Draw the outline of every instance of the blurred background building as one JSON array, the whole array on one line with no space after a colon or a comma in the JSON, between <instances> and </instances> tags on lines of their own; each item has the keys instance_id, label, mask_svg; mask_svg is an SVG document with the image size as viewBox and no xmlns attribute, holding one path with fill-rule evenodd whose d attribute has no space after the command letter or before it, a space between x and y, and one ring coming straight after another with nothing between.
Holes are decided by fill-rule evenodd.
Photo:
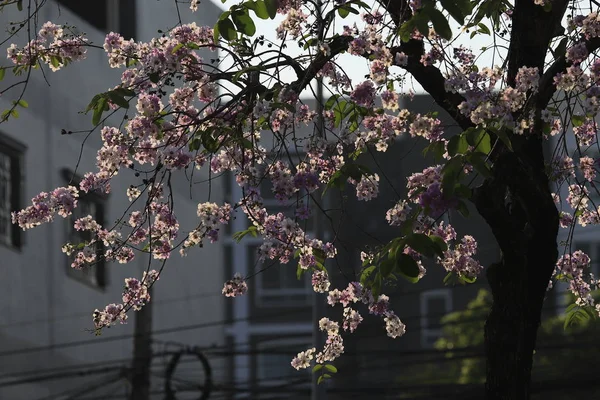
<instances>
[{"instance_id":1,"label":"blurred background building","mask_svg":"<svg viewBox=\"0 0 600 400\"><path fill-rule=\"evenodd\" d=\"M95 94L107 91L120 81L121 70L110 69L102 49L90 49L86 60L52 74L31 73L25 97L30 108L20 110L20 117L0 125L0 398L6 400L128 398L132 385L141 384L133 378L149 366L153 399L164 398L165 374L173 355L184 347L217 348L224 344L223 247L210 246L190 252L187 258L173 256L153 291L151 304L145 312L131 313L128 324L105 329L100 337L93 336L92 312L110 303L120 302L125 277L142 277L149 263L148 257L140 257L126 266L115 263L100 264L86 271L74 271L60 248L67 241L81 241L80 233L72 230L73 219L89 213L111 226L130 205L124 191L134 178L127 170L114 180L111 194L105 197L86 195L81 198L77 214L68 219L58 218L52 223L24 232L10 224L10 212L26 207L37 193L65 185L88 171L96 171L96 150L101 146L97 130L86 140L86 134L76 133L91 129L91 115L81 114ZM86 33L90 41L102 47L106 32L115 30L137 40L150 40L161 27L175 26L180 21L173 1L100 0L54 0L45 2L36 18L40 25L46 21L67 23ZM190 201L188 181L173 181L178 196L176 209L184 230L194 223L195 212L198 201L207 201L207 185L194 186L195 201ZM198 397L206 373L196 355L183 355L173 374L173 385L194 385L192 392ZM182 13L183 22L212 25L220 13L219 7L206 0L200 14ZM23 18L12 5L0 17L3 25ZM8 109L22 85L0 98L0 109ZM224 372L222 358L209 361L215 379ZM223 192L219 182L213 182L211 201L222 202ZM2 86L7 87L19 78L7 73ZM145 362L134 364L134 337L138 337L136 357ZM16 40L25 43L28 33L22 29ZM61 136L62 129L75 133ZM107 121L119 125L118 118Z\"/></svg>"},{"instance_id":2,"label":"blurred background building","mask_svg":"<svg viewBox=\"0 0 600 400\"><path fill-rule=\"evenodd\" d=\"M107 90L119 79L119 70L110 70L101 51L90 51L86 61L47 76L32 74L27 89L28 109L20 110L21 117L0 125L0 399L128 399L140 376L150 376L150 399L190 399L194 398L227 399L425 399L482 399L483 350L481 336L489 300L480 290L488 286L483 276L473 285L454 287L441 284L446 274L439 266L427 265L427 276L416 286L400 280L395 288L386 291L396 312L407 325L407 335L396 340L387 337L381 320L361 312L365 320L354 334L347 336L345 355L335 364L341 372L327 384L327 392L312 393L310 372L297 372L289 365L293 355L313 345L314 316L341 316L341 308L313 310L315 302L308 275L298 281L295 265L269 266L259 263L255 254L261 240L246 237L239 245L230 235L248 228L246 218L240 216L229 226L223 241L191 252L186 258L172 257L153 292L151 305L139 313L131 313L129 324L106 330L99 338L90 333L92 311L120 299L124 277L141 276L149 260L141 258L126 267L111 263L101 264L86 272L71 270L69 260L59 249L64 242L79 239L69 224L77 215L23 233L10 223L10 212L24 207L40 191L62 186L81 173L95 169L95 153L100 144L98 136L61 135L61 129L74 132L90 129L90 116L80 114L94 95ZM422 152L425 143L404 137L367 164L382 176L379 198L365 204L348 195L346 199L347 210L336 218L340 254L335 264L328 265L337 286L345 287L360 269L360 250L394 238L399 234L385 222L385 212L406 194L406 177L432 164ZM59 21L79 27L95 44L101 44L105 33L114 29L139 41L156 36L158 27L174 26L180 19L171 1L99 0L52 0L42 9L39 21ZM597 348L588 344L590 328L564 335L555 316L564 310L565 301L561 287L550 292L545 308L549 323L544 327L537 362L543 367L533 381L540 399L568 399L578 388L588 395L597 393L582 370L572 367L577 380L564 372L571 353L582 359L597 355ZM110 196L82 196L78 213L92 214L109 224L119 218L129 203L124 193L130 177L125 172L114 183ZM473 208L469 219L453 213L446 218L461 235L472 234L479 242L478 259L486 266L500 258L494 237ZM194 186L194 201L189 200L189 184L182 180L173 183L180 195L176 209L179 216L195 215L197 201L208 201L206 185ZM449 133L460 132L429 96L418 95L412 100L404 99L402 107L420 113L438 112ZM264 269L250 280L248 296L227 300L219 293L223 283L237 271L249 277ZM213 180L210 200L218 202L239 198L238 185L230 178ZM600 247L597 229L587 227L577 238L577 247L599 261ZM181 13L184 22L212 25L220 13L219 7L205 0L199 14ZM331 237L332 232L322 219L310 222L307 232L322 230ZM272 200L270 205L289 213L294 207ZM9 108L9 95L0 98L0 109ZM330 193L328 201L335 206L342 196ZM2 16L7 22L18 18L9 13ZM177 392L176 397L168 397L168 387ZM271 190L267 186L261 191L265 199Z\"/></svg>"}]
</instances>

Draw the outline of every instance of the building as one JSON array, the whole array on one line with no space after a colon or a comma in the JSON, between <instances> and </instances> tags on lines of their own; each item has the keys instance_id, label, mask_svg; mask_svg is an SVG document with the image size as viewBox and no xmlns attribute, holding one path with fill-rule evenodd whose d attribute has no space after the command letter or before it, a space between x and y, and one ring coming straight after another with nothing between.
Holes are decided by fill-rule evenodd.
<instances>
[{"instance_id":1,"label":"building","mask_svg":"<svg viewBox=\"0 0 600 400\"><path fill-rule=\"evenodd\" d=\"M307 276L297 281L295 262L284 265L260 264L256 258L256 248L262 240L245 237L239 244L230 238L232 252L225 250L225 278L237 272L250 277L248 295L226 302L227 315L231 322L226 329L231 356L229 366L233 387L244 389L234 398L270 399L281 398L308 398L311 391L309 375L290 368L291 358L298 352L313 346L315 321L326 315L339 320L342 309L325 306L326 296L313 293ZM344 355L334 363L341 372L328 386L326 399L345 398L350 392L357 398L369 398L374 394L393 394L398 385L395 380L410 363L420 360L433 350L433 344L441 335L440 319L447 313L464 307L487 282L483 276L475 284L456 288L444 286L442 282L446 274L441 267L430 265L425 278L416 285L399 280L396 288L384 291L392 300L393 308L407 325L407 335L398 339L387 338L382 320L360 312L365 319L354 334L346 335ZM378 153L376 162L365 155L360 161L381 175L379 196L367 203L356 200L353 187L344 198L346 213L332 213L335 227L321 221L325 237L337 237L339 256L329 266L336 287L345 287L349 281L358 280L356 274L361 270L360 253L365 247L387 242L400 234L385 221L385 212L406 195L406 177L431 165L431 160L422 156L425 140L419 142L404 135L384 153ZM479 242L478 258L485 266L499 259L499 253L492 235L484 221L474 211L468 220L453 212L448 219L460 234L472 234ZM416 113L440 112L439 118L447 124L446 131L451 134L459 132L451 123L450 117L437 106L431 97L419 94L412 101L404 100L402 107ZM293 206L267 199L273 193L266 185L260 189L267 206L278 207L284 212L293 212ZM232 233L247 229L247 218L241 214L231 226ZM240 198L239 187L232 179L226 197ZM338 206L342 196L330 192L327 202L332 207ZM298 136L309 135L313 130L301 127ZM313 220L310 225L315 232L318 222ZM381 174L382 170L389 174L384 178ZM318 341L317 349L324 344Z\"/></svg>"},{"instance_id":2,"label":"building","mask_svg":"<svg viewBox=\"0 0 600 400\"><path fill-rule=\"evenodd\" d=\"M85 134L61 135L61 130L76 132L91 129L91 115L80 114L95 94L108 90L119 82L121 71L109 69L104 52L100 49L88 49L87 59L55 73L42 74L39 70L32 73L24 97L30 105L27 109L19 109L20 116L0 125L0 300L0 399L116 398L127 395L131 389L133 346L137 323L139 332L152 331L151 389L156 398L164 398L165 370L173 354L186 347L212 348L224 345L222 274L223 246L209 246L191 251L186 259L173 255L152 294L152 306L144 313L130 313L130 323L105 330L99 338L90 333L93 309L120 301L125 277L140 277L148 264L148 258L141 257L126 266L110 263L100 264L92 270L77 271L70 268L70 262L59 248L69 239L85 239L69 228L69 220L58 218L52 223L24 232L10 224L10 212L27 206L34 195L66 184L81 172L94 171L96 152L100 142L97 132L84 142ZM67 23L86 33L92 42L101 46L106 32L116 29L137 40L148 40L156 35L159 28L168 29L179 21L173 2L122 0L101 0L90 2L71 0L45 1L37 16L37 20ZM133 176L126 171L112 183L112 193L105 197L90 195L81 197L78 213L90 213L110 224L119 218L129 204L124 192ZM206 201L206 185L194 187L196 199L190 201L188 184L182 180L174 182L174 190L180 192L177 215L195 215L197 202ZM203 384L202 367L189 355L182 355L186 360L185 368L179 365L171 378L185 377L191 368L196 375L187 375L187 380L192 380L197 394ZM196 18L198 25L211 25L220 15L220 8L208 1L202 3L202 13L183 13L184 23ZM0 97L0 109L9 109L11 100L19 96L20 85ZM219 385L224 363L218 359L209 360L214 382ZM17 21L24 16L12 5L2 13L3 21ZM222 201L222 188L217 181L212 186L212 201ZM9 71L1 85L5 87L17 81ZM19 43L26 41L27 34L22 30L14 40ZM192 218L182 218L182 230L191 222ZM7 66L6 58L0 65Z\"/></svg>"}]
</instances>

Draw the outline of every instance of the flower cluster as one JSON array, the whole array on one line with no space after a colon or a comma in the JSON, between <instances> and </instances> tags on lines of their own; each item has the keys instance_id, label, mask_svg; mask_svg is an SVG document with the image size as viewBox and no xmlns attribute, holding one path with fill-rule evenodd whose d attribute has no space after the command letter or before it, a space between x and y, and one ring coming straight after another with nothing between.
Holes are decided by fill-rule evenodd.
<instances>
[{"instance_id":1,"label":"flower cluster","mask_svg":"<svg viewBox=\"0 0 600 400\"><path fill-rule=\"evenodd\" d=\"M248 288L247 284L244 278L237 272L232 279L227 281L224 285L222 292L226 297L235 297L243 295L247 292Z\"/></svg>"},{"instance_id":2,"label":"flower cluster","mask_svg":"<svg viewBox=\"0 0 600 400\"><path fill-rule=\"evenodd\" d=\"M594 306L594 300L591 294L592 288L590 284L586 280L585 271L589 269L590 263L590 257L582 251L578 250L570 254L566 254L560 257L556 264L556 268L553 275L558 274L557 279L565 281L569 283L569 289L576 298L576 304L580 306ZM592 282L595 282L594 277L590 274Z\"/></svg>"},{"instance_id":3,"label":"flower cluster","mask_svg":"<svg viewBox=\"0 0 600 400\"><path fill-rule=\"evenodd\" d=\"M313 290L317 293L323 293L327 292L330 286L330 282L329 281L327 272L319 270L313 272L311 282L312 282Z\"/></svg>"},{"instance_id":4,"label":"flower cluster","mask_svg":"<svg viewBox=\"0 0 600 400\"><path fill-rule=\"evenodd\" d=\"M441 261L441 265L449 272L453 272L460 276L465 276L469 278L477 277L484 267L472 257L477 253L477 243L472 236L467 235L462 238L460 243L452 250L448 250L444 253L444 257Z\"/></svg>"},{"instance_id":5,"label":"flower cluster","mask_svg":"<svg viewBox=\"0 0 600 400\"><path fill-rule=\"evenodd\" d=\"M123 304L109 304L101 311L96 309L93 314L93 319L96 331L98 332L103 328L112 326L118 321L122 323L126 323L127 317L126 312L130 308L138 310L150 301L150 296L148 290L159 278L159 273L155 269L148 272L144 272L143 277L141 281L134 278L129 278L125 279L125 285L123 293Z\"/></svg>"},{"instance_id":6,"label":"flower cluster","mask_svg":"<svg viewBox=\"0 0 600 400\"><path fill-rule=\"evenodd\" d=\"M86 51L87 39L80 35L67 35L63 26L57 25L51 22L46 22L42 26L38 33L37 37L21 48L14 44L10 45L7 50L7 56L16 66L30 66L35 67L38 62L46 63L52 71L57 71L72 62L83 60L86 55Z\"/></svg>"},{"instance_id":7,"label":"flower cluster","mask_svg":"<svg viewBox=\"0 0 600 400\"><path fill-rule=\"evenodd\" d=\"M76 187L72 186L60 187L54 190L50 193L43 192L36 196L32 200L32 205L21 211L12 213L12 223L17 224L24 230L52 221L56 213L64 218L70 215L75 207L77 207L77 201L79 193Z\"/></svg>"},{"instance_id":8,"label":"flower cluster","mask_svg":"<svg viewBox=\"0 0 600 400\"><path fill-rule=\"evenodd\" d=\"M363 175L358 183L352 179L350 179L350 182L356 185L356 196L358 200L367 201L371 200L377 197L379 190L379 178L378 174L374 174L370 175Z\"/></svg>"}]
</instances>

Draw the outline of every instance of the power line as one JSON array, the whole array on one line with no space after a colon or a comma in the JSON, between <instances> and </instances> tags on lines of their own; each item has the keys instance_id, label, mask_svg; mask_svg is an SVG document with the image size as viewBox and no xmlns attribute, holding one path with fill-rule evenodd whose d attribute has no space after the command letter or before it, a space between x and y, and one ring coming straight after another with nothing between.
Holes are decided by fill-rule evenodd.
<instances>
[{"instance_id":1,"label":"power line","mask_svg":"<svg viewBox=\"0 0 600 400\"><path fill-rule=\"evenodd\" d=\"M53 344L55 345L41 346L12 350L0 352L0 357L47 351L51 351L56 349L83 346L108 342L126 339L130 339L136 336L135 334L125 334L117 336L100 338L92 340L84 340ZM255 316L232 319L228 319L217 321L160 329L152 331L152 335L159 335L189 330L193 330L229 324L242 321L261 320L268 319L279 316L302 313L305 310L299 310L295 311L289 311L260 316Z\"/></svg>"},{"instance_id":2,"label":"power line","mask_svg":"<svg viewBox=\"0 0 600 400\"><path fill-rule=\"evenodd\" d=\"M52 318L28 320L5 324L0 324L0 329L39 324L44 323L50 323L63 320L74 319L82 317L91 316L91 312L81 312L77 313L69 314ZM181 302L194 299L223 296L221 292L217 292L213 293L209 293L189 296L184 296L165 299L164 300L156 299L156 296L153 296L153 301L155 305L161 305Z\"/></svg>"}]
</instances>

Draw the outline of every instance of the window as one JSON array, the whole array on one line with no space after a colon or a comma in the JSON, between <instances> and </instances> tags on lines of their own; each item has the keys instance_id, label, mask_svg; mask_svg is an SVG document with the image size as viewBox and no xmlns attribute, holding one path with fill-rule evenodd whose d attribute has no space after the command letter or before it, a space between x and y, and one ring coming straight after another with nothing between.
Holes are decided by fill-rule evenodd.
<instances>
[{"instance_id":1,"label":"window","mask_svg":"<svg viewBox=\"0 0 600 400\"><path fill-rule=\"evenodd\" d=\"M26 148L22 145L5 136L0 135L0 243L11 247L20 248L22 244L22 230L16 225L12 224L11 219L11 212L19 211L21 207L22 187L23 152Z\"/></svg>"},{"instance_id":2,"label":"window","mask_svg":"<svg viewBox=\"0 0 600 400\"><path fill-rule=\"evenodd\" d=\"M420 296L421 331L421 345L425 348L431 348L434 344L442 335L442 330L441 319L448 313L452 311L452 297L450 289L437 289L423 292Z\"/></svg>"},{"instance_id":3,"label":"window","mask_svg":"<svg viewBox=\"0 0 600 400\"><path fill-rule=\"evenodd\" d=\"M600 204L600 187L598 175L594 180L592 184L586 181L583 173L579 167L580 157L588 157L592 158L598 162L600 158L600 152L594 144L594 146L581 150L581 156L577 150L573 150L572 155L576 166L574 171L578 182L580 183L584 183L589 192L589 198L591 203L597 208ZM595 164L596 170L598 169L598 163Z\"/></svg>"},{"instance_id":4,"label":"window","mask_svg":"<svg viewBox=\"0 0 600 400\"><path fill-rule=\"evenodd\" d=\"M74 224L77 219L90 215L100 224L104 225L105 205L105 197L92 192L88 193L80 192L77 208L74 209L72 214L66 219L66 241L75 245L85 242L89 242L92 238L91 232L87 231L78 231L74 229ZM102 243L96 243L95 248L98 259L96 263L79 270L72 268L71 264L75 256L75 253L68 257L66 262L67 266L68 275L89 285L100 288L104 288L107 283L107 272L105 260L101 256L103 253ZM68 176L72 175L67 171L62 171L67 182L71 181Z\"/></svg>"},{"instance_id":5,"label":"window","mask_svg":"<svg viewBox=\"0 0 600 400\"><path fill-rule=\"evenodd\" d=\"M136 30L135 5L135 0L96 0L92 1L72 0L57 0L60 6L64 6L93 26L103 32L116 31L123 35L126 39L135 38Z\"/></svg>"},{"instance_id":6,"label":"window","mask_svg":"<svg viewBox=\"0 0 600 400\"><path fill-rule=\"evenodd\" d=\"M265 386L285 384L289 384L296 380L300 383L308 383L307 377L298 373L299 372L290 367L290 356L306 350L312 346L310 337L296 337L294 338L285 338L260 342L257 345L257 372L256 381L258 386ZM273 394L274 398L283 398L279 395Z\"/></svg>"},{"instance_id":7,"label":"window","mask_svg":"<svg viewBox=\"0 0 600 400\"><path fill-rule=\"evenodd\" d=\"M600 242L595 242L575 241L573 247L573 252L577 250L581 250L590 257L591 262L590 269L586 272L586 276L591 271L597 279L600 268Z\"/></svg>"},{"instance_id":8,"label":"window","mask_svg":"<svg viewBox=\"0 0 600 400\"><path fill-rule=\"evenodd\" d=\"M248 246L248 253L250 270L254 269L255 273L261 271L255 278L256 290L255 289L257 306L267 307L288 306L304 306L310 304L311 299L310 282L310 274L305 273L299 281L297 278L297 263L294 259L287 264L281 264L273 260L266 259L262 264L258 258L258 244Z\"/></svg>"},{"instance_id":9,"label":"window","mask_svg":"<svg viewBox=\"0 0 600 400\"><path fill-rule=\"evenodd\" d=\"M305 273L301 279L297 280L297 260L293 259L287 264L281 264L273 260L268 259L261 263L258 257L258 250L263 241L261 237L253 238L248 234L239 245L235 243L235 247L245 246L244 250L245 254L240 258L244 260L244 267L236 266L235 271L244 271L249 275L255 275L250 282L253 286L254 299L256 307L299 307L310 305L312 296L310 274ZM264 204L270 214L282 213L288 217L294 218L297 206L296 197L287 202L281 202L274 197L270 180L266 178L260 182L260 190ZM225 232L229 237L233 233L247 228L249 222L246 217L240 217L229 224ZM231 197L237 186L234 175L230 173L225 192L227 197ZM306 220L298 220L299 225L308 235L312 236L311 232L314 228L313 218ZM298 196L305 199L305 195L302 193ZM229 199L233 202L238 199Z\"/></svg>"}]
</instances>

